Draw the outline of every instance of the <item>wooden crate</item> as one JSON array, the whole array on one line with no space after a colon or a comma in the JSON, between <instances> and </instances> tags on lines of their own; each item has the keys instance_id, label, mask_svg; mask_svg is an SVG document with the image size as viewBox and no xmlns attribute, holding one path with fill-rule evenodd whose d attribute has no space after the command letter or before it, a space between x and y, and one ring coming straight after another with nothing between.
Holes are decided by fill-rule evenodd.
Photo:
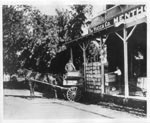
<instances>
[{"instance_id":1,"label":"wooden crate","mask_svg":"<svg viewBox=\"0 0 150 123\"><path fill-rule=\"evenodd\" d=\"M116 74L112 73L106 73L105 76L105 82L107 83L112 82L116 82Z\"/></svg>"},{"instance_id":2,"label":"wooden crate","mask_svg":"<svg viewBox=\"0 0 150 123\"><path fill-rule=\"evenodd\" d=\"M141 88L142 89L147 90L147 78L145 77L139 77L137 81L137 87Z\"/></svg>"}]
</instances>

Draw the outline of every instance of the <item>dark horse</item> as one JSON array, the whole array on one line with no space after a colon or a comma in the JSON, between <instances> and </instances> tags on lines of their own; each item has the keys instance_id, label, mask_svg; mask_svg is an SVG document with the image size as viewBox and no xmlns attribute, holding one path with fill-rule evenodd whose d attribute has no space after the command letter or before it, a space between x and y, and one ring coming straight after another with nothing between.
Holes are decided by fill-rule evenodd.
<instances>
[{"instance_id":1,"label":"dark horse","mask_svg":"<svg viewBox=\"0 0 150 123\"><path fill-rule=\"evenodd\" d=\"M32 70L23 69L22 72L23 77L24 77L26 82L28 82L30 91L30 96L33 97L35 96L34 91L35 93L35 87L37 86L37 82L45 83L49 83L51 85L58 85L58 81L57 83L56 79L52 74L46 73L33 72ZM55 94L55 98L57 98L57 90L54 88L52 88Z\"/></svg>"}]
</instances>

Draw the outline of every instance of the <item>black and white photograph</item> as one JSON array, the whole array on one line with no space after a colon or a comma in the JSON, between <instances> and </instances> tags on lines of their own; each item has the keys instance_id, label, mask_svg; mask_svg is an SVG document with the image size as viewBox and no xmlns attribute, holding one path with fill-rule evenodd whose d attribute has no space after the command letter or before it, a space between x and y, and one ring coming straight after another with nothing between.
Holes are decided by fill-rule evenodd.
<instances>
[{"instance_id":1,"label":"black and white photograph","mask_svg":"<svg viewBox=\"0 0 150 123\"><path fill-rule=\"evenodd\" d=\"M2 31L1 35L2 67L1 81L2 89L2 96L1 100L2 104L2 122L18 120L28 122L28 120L41 122L54 120L60 122L64 121L76 123L95 121L99 123L108 121L115 122L119 121L119 123L128 120L131 122L140 120L142 122L148 123L150 110L148 110L150 101L149 86L148 82L150 74L148 62L149 62L149 52L150 46L148 42L148 12L149 2L128 2L122 3L121 1L109 0L78 1L60 0L53 1L43 0L36 0L26 1L18 2L1 2L1 14Z\"/></svg>"}]
</instances>

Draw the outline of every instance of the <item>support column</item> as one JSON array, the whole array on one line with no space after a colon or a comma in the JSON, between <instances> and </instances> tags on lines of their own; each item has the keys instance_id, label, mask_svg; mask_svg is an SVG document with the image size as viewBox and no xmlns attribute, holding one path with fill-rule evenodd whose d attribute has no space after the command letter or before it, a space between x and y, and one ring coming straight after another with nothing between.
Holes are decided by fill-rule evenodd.
<instances>
[{"instance_id":1,"label":"support column","mask_svg":"<svg viewBox=\"0 0 150 123\"><path fill-rule=\"evenodd\" d=\"M84 91L86 91L86 81L85 83L86 79L86 50L87 49L83 48L83 65L84 69L83 67L84 71L83 75L84 73Z\"/></svg>"},{"instance_id":2,"label":"support column","mask_svg":"<svg viewBox=\"0 0 150 123\"><path fill-rule=\"evenodd\" d=\"M102 63L102 59L101 61L101 75L102 87L102 94L104 94L105 87L104 76L104 64Z\"/></svg>"},{"instance_id":3,"label":"support column","mask_svg":"<svg viewBox=\"0 0 150 123\"><path fill-rule=\"evenodd\" d=\"M86 76L86 74L85 76L86 72L86 50L84 48L83 53L83 58L84 70L84 80Z\"/></svg>"},{"instance_id":4,"label":"support column","mask_svg":"<svg viewBox=\"0 0 150 123\"><path fill-rule=\"evenodd\" d=\"M72 48L70 48L70 59L73 63L73 55Z\"/></svg>"},{"instance_id":5,"label":"support column","mask_svg":"<svg viewBox=\"0 0 150 123\"><path fill-rule=\"evenodd\" d=\"M84 80L86 76L85 77L86 71L86 50L87 48L83 42L83 45L80 45L79 43L79 45L83 52L83 60L84 72Z\"/></svg>"},{"instance_id":6,"label":"support column","mask_svg":"<svg viewBox=\"0 0 150 123\"><path fill-rule=\"evenodd\" d=\"M125 92L124 90L125 94L125 97L128 97L129 95L129 88L128 75L128 53L127 40L127 31L125 27L124 26L123 32L124 42L123 40L124 46L124 78Z\"/></svg>"},{"instance_id":7,"label":"support column","mask_svg":"<svg viewBox=\"0 0 150 123\"><path fill-rule=\"evenodd\" d=\"M129 96L129 87L128 72L128 43L127 45L128 42L127 41L133 33L133 32L135 29L137 25L135 25L132 29L128 35L127 34L127 30L124 25L123 32L123 37L121 36L116 32L115 34L123 41L124 49L124 79L125 91L124 89L125 94L125 98Z\"/></svg>"},{"instance_id":8,"label":"support column","mask_svg":"<svg viewBox=\"0 0 150 123\"><path fill-rule=\"evenodd\" d=\"M86 50L88 46L88 43L86 46L83 42L81 46L79 43L79 45L83 52L83 62L84 72L83 70L84 74L84 80L86 80ZM84 83L85 87L85 92L86 90L86 83Z\"/></svg>"},{"instance_id":9,"label":"support column","mask_svg":"<svg viewBox=\"0 0 150 123\"><path fill-rule=\"evenodd\" d=\"M100 47L100 53L101 67L101 93L103 96L105 88L104 75L104 66L103 59L102 52L101 52L103 48L102 47L103 43L102 42L102 38L101 36Z\"/></svg>"}]
</instances>

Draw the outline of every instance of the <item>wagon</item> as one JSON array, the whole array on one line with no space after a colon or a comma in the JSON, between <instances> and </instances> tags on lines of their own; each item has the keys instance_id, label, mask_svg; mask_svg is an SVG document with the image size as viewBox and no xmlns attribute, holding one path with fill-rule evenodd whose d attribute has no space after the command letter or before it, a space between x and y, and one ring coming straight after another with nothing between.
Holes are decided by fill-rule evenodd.
<instances>
[{"instance_id":1,"label":"wagon","mask_svg":"<svg viewBox=\"0 0 150 123\"><path fill-rule=\"evenodd\" d=\"M83 87L84 83L84 79L81 73L79 72L81 71L71 71L73 72L69 72L64 75L63 83L63 87L64 87L68 88L66 94L67 99L70 101L79 101L82 95Z\"/></svg>"},{"instance_id":2,"label":"wagon","mask_svg":"<svg viewBox=\"0 0 150 123\"><path fill-rule=\"evenodd\" d=\"M81 71L76 71L68 72L62 76L57 75L55 76L51 75L47 73L42 73L34 72L30 70L25 69L23 72L25 76L25 81L26 79L29 83L30 91L30 95L33 96L34 96L34 91L35 83L39 83L44 84L48 86L50 86L54 89L55 93L55 98L57 95L57 90L64 90L60 92L66 97L69 101L79 101L82 95L83 86L84 80L84 78L80 72Z\"/></svg>"}]
</instances>

